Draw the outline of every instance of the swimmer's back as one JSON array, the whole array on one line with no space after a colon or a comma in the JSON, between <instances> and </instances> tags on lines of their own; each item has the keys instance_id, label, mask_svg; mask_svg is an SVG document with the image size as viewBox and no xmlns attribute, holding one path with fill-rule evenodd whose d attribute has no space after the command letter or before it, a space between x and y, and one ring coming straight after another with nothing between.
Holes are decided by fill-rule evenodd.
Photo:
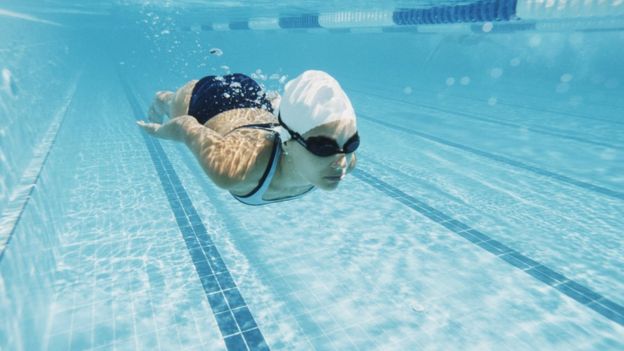
<instances>
[{"instance_id":1,"label":"swimmer's back","mask_svg":"<svg viewBox=\"0 0 624 351\"><path fill-rule=\"evenodd\" d=\"M270 112L266 110L257 108L240 108L226 111L216 115L204 123L204 126L216 131L224 136L239 127L247 125L269 123L278 123L277 118ZM248 128L243 128L252 131L256 131L263 135L265 134L269 135L270 134L266 131Z\"/></svg>"}]
</instances>

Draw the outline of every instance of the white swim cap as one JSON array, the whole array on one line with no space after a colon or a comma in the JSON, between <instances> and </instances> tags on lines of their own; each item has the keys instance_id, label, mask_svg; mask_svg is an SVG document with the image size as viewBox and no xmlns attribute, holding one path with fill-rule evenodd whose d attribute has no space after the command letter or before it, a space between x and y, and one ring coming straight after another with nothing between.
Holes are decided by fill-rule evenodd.
<instances>
[{"instance_id":1,"label":"white swim cap","mask_svg":"<svg viewBox=\"0 0 624 351\"><path fill-rule=\"evenodd\" d=\"M302 134L320 125L337 120L350 119L355 121L355 113L350 101L346 94L335 79L325 72L316 70L308 70L286 84L285 91L280 104L280 111L281 121L290 129L297 133ZM290 134L287 139L282 135L282 142L290 138Z\"/></svg>"}]
</instances>

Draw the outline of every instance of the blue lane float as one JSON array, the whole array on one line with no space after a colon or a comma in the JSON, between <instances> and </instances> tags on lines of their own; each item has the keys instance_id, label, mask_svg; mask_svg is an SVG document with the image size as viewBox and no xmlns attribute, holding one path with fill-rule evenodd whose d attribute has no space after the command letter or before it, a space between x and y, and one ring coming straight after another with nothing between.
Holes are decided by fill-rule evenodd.
<instances>
[{"instance_id":1,"label":"blue lane float","mask_svg":"<svg viewBox=\"0 0 624 351\"><path fill-rule=\"evenodd\" d=\"M312 15L307 14L303 15L290 17L279 17L279 25L282 29L313 28L321 28L318 15Z\"/></svg>"},{"instance_id":2,"label":"blue lane float","mask_svg":"<svg viewBox=\"0 0 624 351\"><path fill-rule=\"evenodd\" d=\"M469 33L483 33L476 24L491 22L496 23L491 33L502 33L531 30L550 31L583 30L620 30L624 29L624 0L588 0L580 1L558 0L545 1L533 0L479 0L469 3L418 8L401 8L387 11L381 10L364 11L360 10L326 13L254 18L226 23L216 23L190 26L183 29L187 31L271 30L292 29L314 30L325 29L333 33L360 32L364 29L369 29L363 32L393 32L450 33L454 32Z\"/></svg>"}]
</instances>

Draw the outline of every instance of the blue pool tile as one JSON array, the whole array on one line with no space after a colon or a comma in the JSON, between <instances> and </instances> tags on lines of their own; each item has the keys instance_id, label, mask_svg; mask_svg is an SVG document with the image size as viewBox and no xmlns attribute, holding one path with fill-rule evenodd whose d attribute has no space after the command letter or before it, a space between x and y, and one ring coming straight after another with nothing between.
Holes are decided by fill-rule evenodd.
<instances>
[{"instance_id":1,"label":"blue pool tile","mask_svg":"<svg viewBox=\"0 0 624 351\"><path fill-rule=\"evenodd\" d=\"M134 334L133 323L131 319L116 320L114 331L116 340L121 340L129 338ZM124 314L129 313L129 309L127 310L117 310L118 314Z\"/></svg>"},{"instance_id":2,"label":"blue pool tile","mask_svg":"<svg viewBox=\"0 0 624 351\"><path fill-rule=\"evenodd\" d=\"M74 330L71 337L69 350L84 350L92 348L91 341L91 335L90 331L78 331Z\"/></svg>"},{"instance_id":3,"label":"blue pool tile","mask_svg":"<svg viewBox=\"0 0 624 351\"><path fill-rule=\"evenodd\" d=\"M59 334L56 334L49 337L47 348L49 350L68 350L69 346L69 339L70 337L68 333L63 333Z\"/></svg>"},{"instance_id":4,"label":"blue pool tile","mask_svg":"<svg viewBox=\"0 0 624 351\"><path fill-rule=\"evenodd\" d=\"M189 236L187 236L184 238L187 249L191 250L192 249L201 249L201 245L200 244L195 237Z\"/></svg>"},{"instance_id":5,"label":"blue pool tile","mask_svg":"<svg viewBox=\"0 0 624 351\"><path fill-rule=\"evenodd\" d=\"M512 251L510 248L499 242L495 240L490 240L486 241L482 241L477 243L477 245L478 245L484 249L496 255L507 253Z\"/></svg>"},{"instance_id":6,"label":"blue pool tile","mask_svg":"<svg viewBox=\"0 0 624 351\"><path fill-rule=\"evenodd\" d=\"M523 270L539 265L540 264L525 257L519 253L512 250L499 257L514 266ZM532 261L532 263L526 262L528 261Z\"/></svg>"},{"instance_id":7,"label":"blue pool tile","mask_svg":"<svg viewBox=\"0 0 624 351\"><path fill-rule=\"evenodd\" d=\"M225 341L226 347L228 351L247 351L247 348L243 339L241 335L240 334L236 334L231 336L224 339Z\"/></svg>"},{"instance_id":8,"label":"blue pool tile","mask_svg":"<svg viewBox=\"0 0 624 351\"><path fill-rule=\"evenodd\" d=\"M616 304L616 303L607 299L603 297L603 298L596 299L596 302L612 310L616 313L622 315L624 315L624 306Z\"/></svg>"},{"instance_id":9,"label":"blue pool tile","mask_svg":"<svg viewBox=\"0 0 624 351\"><path fill-rule=\"evenodd\" d=\"M209 238L208 233L205 227L202 222L202 224L195 224L191 225L192 230L195 235L199 238L200 237L204 237Z\"/></svg>"},{"instance_id":10,"label":"blue pool tile","mask_svg":"<svg viewBox=\"0 0 624 351\"><path fill-rule=\"evenodd\" d=\"M223 272L215 275L220 284L222 289L224 290L229 289L237 287L236 286L229 272Z\"/></svg>"},{"instance_id":11,"label":"blue pool tile","mask_svg":"<svg viewBox=\"0 0 624 351\"><path fill-rule=\"evenodd\" d=\"M624 314L620 313L619 312L610 308L600 301L591 301L587 306L609 319L621 325L624 325Z\"/></svg>"},{"instance_id":12,"label":"blue pool tile","mask_svg":"<svg viewBox=\"0 0 624 351\"><path fill-rule=\"evenodd\" d=\"M219 292L221 289L214 275L210 275L206 276L200 277L201 282L205 292L208 294L213 294L211 293Z\"/></svg>"},{"instance_id":13,"label":"blue pool tile","mask_svg":"<svg viewBox=\"0 0 624 351\"><path fill-rule=\"evenodd\" d=\"M185 205L184 210L185 213L192 225L202 225L204 224L201 222L201 218L199 221L196 220L200 218L198 214L192 205Z\"/></svg>"},{"instance_id":14,"label":"blue pool tile","mask_svg":"<svg viewBox=\"0 0 624 351\"><path fill-rule=\"evenodd\" d=\"M184 239L191 242L196 241L196 237L193 228L191 227L189 222L187 221L184 226L180 226L180 231L182 232Z\"/></svg>"},{"instance_id":15,"label":"blue pool tile","mask_svg":"<svg viewBox=\"0 0 624 351\"><path fill-rule=\"evenodd\" d=\"M209 294L208 297L209 302L212 309L213 313L218 313L228 311L228 306L226 302L225 298L221 292L216 292L218 293Z\"/></svg>"},{"instance_id":16,"label":"blue pool tile","mask_svg":"<svg viewBox=\"0 0 624 351\"><path fill-rule=\"evenodd\" d=\"M516 259L531 267L539 266L541 264L519 253L511 253Z\"/></svg>"},{"instance_id":17,"label":"blue pool tile","mask_svg":"<svg viewBox=\"0 0 624 351\"><path fill-rule=\"evenodd\" d=\"M565 285L594 300L596 300L602 298L602 296L595 292L582 285L581 285L574 281L568 281L561 285Z\"/></svg>"},{"instance_id":18,"label":"blue pool tile","mask_svg":"<svg viewBox=\"0 0 624 351\"><path fill-rule=\"evenodd\" d=\"M115 341L112 325L113 324L109 325L97 325L93 332L93 347L97 347L106 345L110 344Z\"/></svg>"},{"instance_id":19,"label":"blue pool tile","mask_svg":"<svg viewBox=\"0 0 624 351\"><path fill-rule=\"evenodd\" d=\"M588 303L594 300L600 299L602 296L577 283L573 281L567 281L557 286L557 289L580 301L580 300L585 301L582 303Z\"/></svg>"},{"instance_id":20,"label":"blue pool tile","mask_svg":"<svg viewBox=\"0 0 624 351\"><path fill-rule=\"evenodd\" d=\"M241 331L245 331L251 329L256 328L257 326L253 317L247 307L242 307L244 308L239 308L232 311L239 327Z\"/></svg>"},{"instance_id":21,"label":"blue pool tile","mask_svg":"<svg viewBox=\"0 0 624 351\"><path fill-rule=\"evenodd\" d=\"M207 234L205 235L200 235L196 233L195 234L196 240L198 241L201 247L205 250L206 250L209 248L214 246L214 244L212 240Z\"/></svg>"},{"instance_id":22,"label":"blue pool tile","mask_svg":"<svg viewBox=\"0 0 624 351\"><path fill-rule=\"evenodd\" d=\"M559 285L555 288L562 292L566 295L583 304L588 304L594 300L590 298L564 284Z\"/></svg>"},{"instance_id":23,"label":"blue pool tile","mask_svg":"<svg viewBox=\"0 0 624 351\"><path fill-rule=\"evenodd\" d=\"M180 211L176 213L174 211L174 217L177 219L175 220L179 220L180 225L187 225L188 221L186 214L182 211Z\"/></svg>"},{"instance_id":24,"label":"blue pool tile","mask_svg":"<svg viewBox=\"0 0 624 351\"><path fill-rule=\"evenodd\" d=\"M228 271L226 266L220 256L211 256L210 259L210 264L215 273L219 273Z\"/></svg>"},{"instance_id":25,"label":"blue pool tile","mask_svg":"<svg viewBox=\"0 0 624 351\"><path fill-rule=\"evenodd\" d=\"M206 259L203 257L197 256L197 255L195 256L191 256L191 259L195 267L199 266L197 265L202 265L207 264Z\"/></svg>"},{"instance_id":26,"label":"blue pool tile","mask_svg":"<svg viewBox=\"0 0 624 351\"><path fill-rule=\"evenodd\" d=\"M178 176L175 176L176 180L172 179L172 184L176 193L176 198L180 201L188 201L189 199L188 195L185 188L177 177Z\"/></svg>"},{"instance_id":27,"label":"blue pool tile","mask_svg":"<svg viewBox=\"0 0 624 351\"><path fill-rule=\"evenodd\" d=\"M180 227L188 224L188 220L184 217L175 217L176 222L178 225Z\"/></svg>"},{"instance_id":28,"label":"blue pool tile","mask_svg":"<svg viewBox=\"0 0 624 351\"><path fill-rule=\"evenodd\" d=\"M259 329L253 329L243 333L244 337L248 344L251 351L268 351L269 348L265 341L263 336Z\"/></svg>"},{"instance_id":29,"label":"blue pool tile","mask_svg":"<svg viewBox=\"0 0 624 351\"><path fill-rule=\"evenodd\" d=\"M191 200L187 197L183 197L179 199L180 204L187 210L191 209L193 206Z\"/></svg>"},{"instance_id":30,"label":"blue pool tile","mask_svg":"<svg viewBox=\"0 0 624 351\"><path fill-rule=\"evenodd\" d=\"M192 226L203 225L203 223L200 217L195 213L196 214L190 215L189 216L189 222L190 222Z\"/></svg>"},{"instance_id":31,"label":"blue pool tile","mask_svg":"<svg viewBox=\"0 0 624 351\"><path fill-rule=\"evenodd\" d=\"M458 236L459 235L470 241L474 243L477 243L489 240L491 239L486 235L476 230L472 229L466 231L458 232Z\"/></svg>"},{"instance_id":32,"label":"blue pool tile","mask_svg":"<svg viewBox=\"0 0 624 351\"><path fill-rule=\"evenodd\" d=\"M564 277L557 273L542 265L539 265L525 271L529 274L539 280L549 285L553 285L558 284L566 280Z\"/></svg>"},{"instance_id":33,"label":"blue pool tile","mask_svg":"<svg viewBox=\"0 0 624 351\"><path fill-rule=\"evenodd\" d=\"M245 306L245 302L238 289L230 289L228 290L224 290L223 293L229 305L230 309L233 309Z\"/></svg>"},{"instance_id":34,"label":"blue pool tile","mask_svg":"<svg viewBox=\"0 0 624 351\"><path fill-rule=\"evenodd\" d=\"M222 336L228 336L234 334L239 333L239 331L235 320L230 311L224 312L215 314L215 318L221 332Z\"/></svg>"},{"instance_id":35,"label":"blue pool tile","mask_svg":"<svg viewBox=\"0 0 624 351\"><path fill-rule=\"evenodd\" d=\"M196 263L195 262L195 267L199 277L211 276L213 274L212 270L209 265L209 264L204 260Z\"/></svg>"},{"instance_id":36,"label":"blue pool tile","mask_svg":"<svg viewBox=\"0 0 624 351\"><path fill-rule=\"evenodd\" d=\"M448 229L456 232L459 231L463 231L471 229L470 227L463 223L459 221L451 219L441 223L440 224Z\"/></svg>"},{"instance_id":37,"label":"blue pool tile","mask_svg":"<svg viewBox=\"0 0 624 351\"><path fill-rule=\"evenodd\" d=\"M206 259L203 250L200 248L193 248L189 250L189 252L193 261L196 262L205 262Z\"/></svg>"},{"instance_id":38,"label":"blue pool tile","mask_svg":"<svg viewBox=\"0 0 624 351\"><path fill-rule=\"evenodd\" d=\"M203 249L206 255L206 257L211 258L220 256L220 255L216 246L212 245L208 246L202 246Z\"/></svg>"}]
</instances>

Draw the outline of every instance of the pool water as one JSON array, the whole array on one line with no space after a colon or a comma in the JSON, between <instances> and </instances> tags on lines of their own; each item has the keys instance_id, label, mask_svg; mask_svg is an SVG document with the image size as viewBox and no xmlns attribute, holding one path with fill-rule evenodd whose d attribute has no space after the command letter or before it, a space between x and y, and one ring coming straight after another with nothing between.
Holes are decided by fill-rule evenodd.
<instances>
[{"instance_id":1,"label":"pool water","mask_svg":"<svg viewBox=\"0 0 624 351\"><path fill-rule=\"evenodd\" d=\"M0 4L0 339L1 350L624 350L624 88L624 4L620 1L535 1L527 0L340 2L117 1L99 2L11 0ZM135 124L145 118L156 91L177 89L191 79L237 72L252 76L268 90L283 92L284 83L308 69L323 69L339 81L354 105L361 142L357 167L335 191L315 191L300 199L263 206L245 206L210 181L184 144L152 138Z\"/></svg>"}]
</instances>

